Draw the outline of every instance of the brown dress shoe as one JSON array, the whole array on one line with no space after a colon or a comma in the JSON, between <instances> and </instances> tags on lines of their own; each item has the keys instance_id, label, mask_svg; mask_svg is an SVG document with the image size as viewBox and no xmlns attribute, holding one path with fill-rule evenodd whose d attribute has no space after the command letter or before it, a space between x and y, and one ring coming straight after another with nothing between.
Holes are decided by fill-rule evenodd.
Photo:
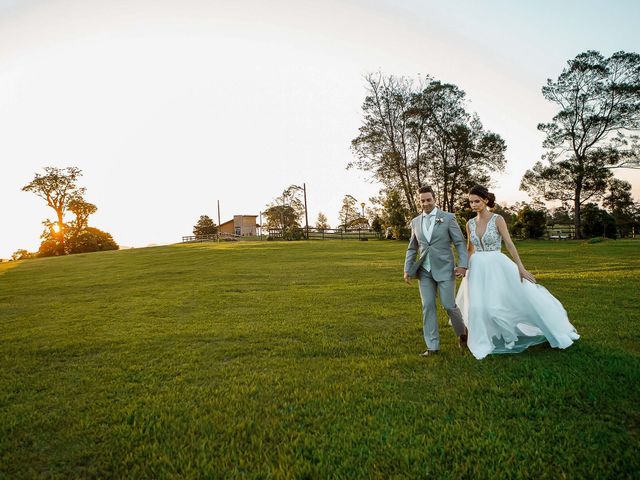
<instances>
[{"instance_id":1,"label":"brown dress shoe","mask_svg":"<svg viewBox=\"0 0 640 480\"><path fill-rule=\"evenodd\" d=\"M458 344L461 349L463 349L467 348L468 332L468 331L465 327L464 333L458 337Z\"/></svg>"}]
</instances>

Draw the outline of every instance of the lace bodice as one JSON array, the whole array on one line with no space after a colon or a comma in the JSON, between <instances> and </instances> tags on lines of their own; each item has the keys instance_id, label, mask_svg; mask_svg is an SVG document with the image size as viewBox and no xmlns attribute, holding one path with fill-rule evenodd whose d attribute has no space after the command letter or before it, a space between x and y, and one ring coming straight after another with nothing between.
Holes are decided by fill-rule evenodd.
<instances>
[{"instance_id":1,"label":"lace bodice","mask_svg":"<svg viewBox=\"0 0 640 480\"><path fill-rule=\"evenodd\" d=\"M499 232L496 224L497 214L493 214L489 220L486 229L481 238L476 233L476 223L477 217L473 218L469 221L470 233L470 238L473 245L474 245L475 251L500 251L501 249L502 238Z\"/></svg>"}]
</instances>

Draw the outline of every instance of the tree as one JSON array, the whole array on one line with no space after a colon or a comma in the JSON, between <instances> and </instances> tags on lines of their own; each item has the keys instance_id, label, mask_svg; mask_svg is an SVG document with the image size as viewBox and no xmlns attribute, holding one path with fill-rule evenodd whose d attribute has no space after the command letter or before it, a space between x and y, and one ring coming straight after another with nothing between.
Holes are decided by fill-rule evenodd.
<instances>
[{"instance_id":1,"label":"tree","mask_svg":"<svg viewBox=\"0 0 640 480\"><path fill-rule=\"evenodd\" d=\"M57 256L67 254L69 253L69 238L73 237L72 228L68 225L66 223L61 231L58 222L53 222L46 218L42 223L44 227L43 231L40 237L42 241L36 256L40 257ZM64 250L61 249L61 245L64 245Z\"/></svg>"},{"instance_id":2,"label":"tree","mask_svg":"<svg viewBox=\"0 0 640 480\"><path fill-rule=\"evenodd\" d=\"M371 229L375 232L379 234L381 234L383 230L383 226L381 218L376 214L373 218L372 222L371 223Z\"/></svg>"},{"instance_id":3,"label":"tree","mask_svg":"<svg viewBox=\"0 0 640 480\"><path fill-rule=\"evenodd\" d=\"M75 219L71 221L69 226L71 231L71 237L79 235L84 230L88 227L88 218L97 211L97 207L93 204L86 202L82 197L72 197L68 203L68 210L72 212L75 216Z\"/></svg>"},{"instance_id":4,"label":"tree","mask_svg":"<svg viewBox=\"0 0 640 480\"><path fill-rule=\"evenodd\" d=\"M73 254L78 253L84 253L100 251L115 250L119 249L119 247L110 234L93 227L86 227L77 235L69 239L68 244L69 253Z\"/></svg>"},{"instance_id":5,"label":"tree","mask_svg":"<svg viewBox=\"0 0 640 480\"><path fill-rule=\"evenodd\" d=\"M417 117L413 124L408 113L412 108L412 98L415 93L412 81L403 77L385 76L380 73L365 76L367 93L362 108L364 116L358 137L352 140L352 149L356 156L356 160L349 163L347 168L355 167L370 173L387 188L399 191L413 212L417 211L414 197L421 180L421 172L426 169L423 151L426 139L423 135L422 125Z\"/></svg>"},{"instance_id":6,"label":"tree","mask_svg":"<svg viewBox=\"0 0 640 480\"><path fill-rule=\"evenodd\" d=\"M384 222L387 227L391 227L393 237L401 240L409 239L410 233L407 219L409 216L408 208L402 200L402 196L395 190L389 190L384 193L383 205L385 214Z\"/></svg>"},{"instance_id":7,"label":"tree","mask_svg":"<svg viewBox=\"0 0 640 480\"><path fill-rule=\"evenodd\" d=\"M517 210L512 207L508 206L506 203L502 204L497 204L497 202L492 211L497 214L502 216L505 221L507 227L511 232L512 225L516 222L517 218Z\"/></svg>"},{"instance_id":8,"label":"tree","mask_svg":"<svg viewBox=\"0 0 640 480\"><path fill-rule=\"evenodd\" d=\"M613 178L609 183L609 194L604 198L603 205L607 208L614 219L616 226L621 237L627 237L634 229L638 227L638 220L635 215L636 211L634 202L631 193L631 184L625 181Z\"/></svg>"},{"instance_id":9,"label":"tree","mask_svg":"<svg viewBox=\"0 0 640 480\"><path fill-rule=\"evenodd\" d=\"M542 237L546 231L546 212L543 210L538 210L533 208L529 205L525 204L518 212L514 223L512 227L512 233L517 236L528 239L537 239Z\"/></svg>"},{"instance_id":10,"label":"tree","mask_svg":"<svg viewBox=\"0 0 640 480\"><path fill-rule=\"evenodd\" d=\"M44 167L45 174L43 175L36 173L35 178L28 184L21 188L24 191L32 192L46 201L48 206L54 209L56 213L59 232L59 243L56 249L56 254L60 255L65 253L65 224L63 220L65 213L69 207L70 201L80 199L86 190L77 186L77 182L82 173L80 169L76 167L68 167L64 169L53 167Z\"/></svg>"},{"instance_id":11,"label":"tree","mask_svg":"<svg viewBox=\"0 0 640 480\"><path fill-rule=\"evenodd\" d=\"M41 243L38 250L37 255L39 257L47 257L60 255L59 250L60 243L54 238L45 238Z\"/></svg>"},{"instance_id":12,"label":"tree","mask_svg":"<svg viewBox=\"0 0 640 480\"><path fill-rule=\"evenodd\" d=\"M582 238L601 237L616 238L616 227L614 217L604 210L599 208L595 203L589 203L584 206L583 212L582 233Z\"/></svg>"},{"instance_id":13,"label":"tree","mask_svg":"<svg viewBox=\"0 0 640 480\"><path fill-rule=\"evenodd\" d=\"M78 187L77 182L83 171L76 167L68 167L64 169L53 167L44 167L44 174L36 173L33 181L21 188L25 191L29 191L46 200L48 206L55 210L57 221L47 219L42 222L45 228L41 236L42 241L37 256L49 256L92 251L119 249L118 245L108 233L88 226L88 217L97 211L97 206L83 199L85 188ZM66 212L71 212L76 217L67 223L64 219Z\"/></svg>"},{"instance_id":14,"label":"tree","mask_svg":"<svg viewBox=\"0 0 640 480\"><path fill-rule=\"evenodd\" d=\"M602 198L608 181L612 177L611 168L640 168L637 137L629 134L640 129L640 54L617 52L607 59L595 51L586 51L570 61L556 81L548 80L542 91L545 98L559 106L560 110L553 118L552 122L538 125L538 129L547 134L543 144L548 152L523 177L520 188L534 196L550 200L558 200L573 206L576 235L581 238L581 207L587 202L592 202Z\"/></svg>"},{"instance_id":15,"label":"tree","mask_svg":"<svg viewBox=\"0 0 640 480\"><path fill-rule=\"evenodd\" d=\"M299 213L292 207L288 205L285 206L281 205L270 205L263 213L265 226L269 229L276 229L281 230L295 228L300 228L299 218L300 219Z\"/></svg>"},{"instance_id":16,"label":"tree","mask_svg":"<svg viewBox=\"0 0 640 480\"><path fill-rule=\"evenodd\" d=\"M490 184L490 173L504 171L506 145L503 139L497 134L485 130L477 114L472 115L466 112L465 92L454 85L431 80L423 91L416 95L416 111L421 116L426 116L426 140L425 157L429 159L430 169L422 176L429 181L436 191L440 205L446 210L455 211L465 200L467 191L475 184Z\"/></svg>"},{"instance_id":17,"label":"tree","mask_svg":"<svg viewBox=\"0 0 640 480\"><path fill-rule=\"evenodd\" d=\"M328 223L327 218L322 212L321 212L319 212L318 215L315 227L318 232L323 232L331 227Z\"/></svg>"},{"instance_id":18,"label":"tree","mask_svg":"<svg viewBox=\"0 0 640 480\"><path fill-rule=\"evenodd\" d=\"M29 252L25 249L17 249L11 256L11 260L14 261L28 259L32 258L35 256L33 254Z\"/></svg>"},{"instance_id":19,"label":"tree","mask_svg":"<svg viewBox=\"0 0 640 480\"><path fill-rule=\"evenodd\" d=\"M287 188L268 205L266 210L263 212L265 220L265 226L269 229L277 229L282 231L284 237L288 233L298 232L301 227L301 220L305 213L304 201L301 197L304 190L300 187L296 185L292 185Z\"/></svg>"},{"instance_id":20,"label":"tree","mask_svg":"<svg viewBox=\"0 0 640 480\"><path fill-rule=\"evenodd\" d=\"M352 196L347 194L343 198L342 205L340 210L338 214L338 218L342 221L341 227L345 230L359 221L361 217L358 208L357 209L358 201Z\"/></svg>"},{"instance_id":21,"label":"tree","mask_svg":"<svg viewBox=\"0 0 640 480\"><path fill-rule=\"evenodd\" d=\"M415 193L418 187L428 183L432 185L442 206L446 209L454 209L471 186L477 183L489 184L491 172L502 171L505 165L504 152L506 148L504 141L499 135L485 130L477 115L471 115L466 112L465 92L454 85L445 84L428 77L415 88L413 82L402 77L385 77L380 73L367 76L367 94L362 107L364 116L359 136L352 141L352 149L357 159L349 163L348 168L355 167L370 173L390 191L394 190L400 193L408 209L407 223L418 211Z\"/></svg>"},{"instance_id":22,"label":"tree","mask_svg":"<svg viewBox=\"0 0 640 480\"><path fill-rule=\"evenodd\" d=\"M560 206L550 210L547 216L547 225L571 225L574 223L571 214L571 210L565 206Z\"/></svg>"},{"instance_id":23,"label":"tree","mask_svg":"<svg viewBox=\"0 0 640 480\"><path fill-rule=\"evenodd\" d=\"M217 234L218 228L212 219L206 215L201 215L198 220L196 224L193 228L193 234L196 236L213 235Z\"/></svg>"}]
</instances>

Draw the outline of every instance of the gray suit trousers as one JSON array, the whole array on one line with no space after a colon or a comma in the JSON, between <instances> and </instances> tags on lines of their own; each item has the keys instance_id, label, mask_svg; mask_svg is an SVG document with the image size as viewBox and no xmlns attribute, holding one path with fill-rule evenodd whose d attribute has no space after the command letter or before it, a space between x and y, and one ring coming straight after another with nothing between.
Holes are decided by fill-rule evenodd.
<instances>
[{"instance_id":1,"label":"gray suit trousers","mask_svg":"<svg viewBox=\"0 0 640 480\"><path fill-rule=\"evenodd\" d=\"M455 303L455 279L453 278L443 281L438 282L432 278L431 273L420 267L418 271L419 285L419 289L422 302L423 326L423 333L425 342L428 350L439 350L440 342L436 310L436 289L439 293L440 299L442 305L447 312L456 335L459 336L463 334L465 328L461 312Z\"/></svg>"}]
</instances>

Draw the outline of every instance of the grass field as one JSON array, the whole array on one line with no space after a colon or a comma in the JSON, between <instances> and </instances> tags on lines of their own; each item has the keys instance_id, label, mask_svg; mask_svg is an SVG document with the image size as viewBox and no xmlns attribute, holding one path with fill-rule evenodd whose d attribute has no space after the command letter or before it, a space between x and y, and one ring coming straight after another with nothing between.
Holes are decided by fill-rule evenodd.
<instances>
[{"instance_id":1,"label":"grass field","mask_svg":"<svg viewBox=\"0 0 640 480\"><path fill-rule=\"evenodd\" d=\"M440 310L442 350L438 357L423 359L418 285L407 286L401 281L405 244L391 241L267 242L183 245L99 253L0 264L0 478L617 478L640 478L640 344L638 303L640 288L640 242L522 242L518 244L524 263L564 305L582 338L564 352L540 345L518 355L490 357L482 361L460 352Z\"/></svg>"}]
</instances>

